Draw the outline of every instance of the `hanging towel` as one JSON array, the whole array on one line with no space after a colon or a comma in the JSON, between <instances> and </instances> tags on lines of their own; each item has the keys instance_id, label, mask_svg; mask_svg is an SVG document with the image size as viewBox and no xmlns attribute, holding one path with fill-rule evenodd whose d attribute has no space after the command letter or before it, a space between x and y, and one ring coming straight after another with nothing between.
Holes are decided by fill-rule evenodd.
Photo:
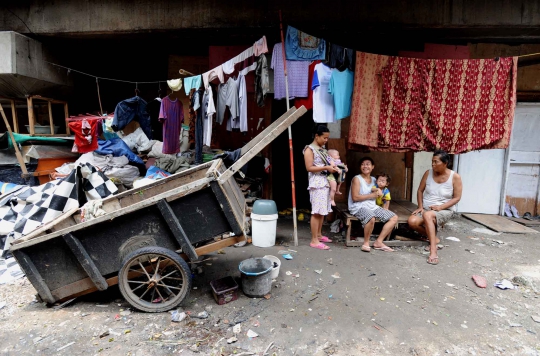
<instances>
[{"instance_id":1,"label":"hanging towel","mask_svg":"<svg viewBox=\"0 0 540 356\"><path fill-rule=\"evenodd\" d=\"M285 42L286 56L287 60L298 61L325 60L326 44L325 39L320 39L293 28L292 26L288 26Z\"/></svg>"}]
</instances>

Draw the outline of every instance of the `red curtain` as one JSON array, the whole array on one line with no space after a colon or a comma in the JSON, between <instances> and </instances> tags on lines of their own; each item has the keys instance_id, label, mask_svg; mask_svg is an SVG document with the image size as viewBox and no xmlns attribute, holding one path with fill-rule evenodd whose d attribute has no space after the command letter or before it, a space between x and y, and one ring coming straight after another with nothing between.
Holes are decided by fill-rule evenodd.
<instances>
[{"instance_id":1,"label":"red curtain","mask_svg":"<svg viewBox=\"0 0 540 356\"><path fill-rule=\"evenodd\" d=\"M509 142L516 100L517 57L509 58L470 60L431 60L396 57L390 57L382 72L382 96L378 124L378 136L377 145L379 149L394 151L410 150L415 151L430 151L442 149L450 153L459 153L488 148L506 148ZM360 97L356 92L357 81L355 81L355 98ZM357 75L359 69L357 55ZM353 98L353 117L355 103ZM374 80L367 77L368 82ZM353 129L351 120L351 133Z\"/></svg>"}]
</instances>

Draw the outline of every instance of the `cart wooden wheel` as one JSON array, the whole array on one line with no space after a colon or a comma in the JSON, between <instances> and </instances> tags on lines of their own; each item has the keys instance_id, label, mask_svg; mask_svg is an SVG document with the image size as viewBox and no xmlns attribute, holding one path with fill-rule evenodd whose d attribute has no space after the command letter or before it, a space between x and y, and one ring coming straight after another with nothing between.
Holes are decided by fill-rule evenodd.
<instances>
[{"instance_id":1,"label":"cart wooden wheel","mask_svg":"<svg viewBox=\"0 0 540 356\"><path fill-rule=\"evenodd\" d=\"M175 252L161 247L144 247L133 252L127 256L119 274L119 287L123 296L133 307L146 312L162 312L172 309L180 304L189 294L192 282L190 269L187 263Z\"/></svg>"}]
</instances>

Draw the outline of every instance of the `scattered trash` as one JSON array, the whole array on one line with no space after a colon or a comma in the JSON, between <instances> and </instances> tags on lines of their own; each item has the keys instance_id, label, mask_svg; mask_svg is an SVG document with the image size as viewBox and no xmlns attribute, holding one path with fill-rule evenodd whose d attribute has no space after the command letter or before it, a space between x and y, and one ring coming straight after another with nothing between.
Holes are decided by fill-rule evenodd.
<instances>
[{"instance_id":1,"label":"scattered trash","mask_svg":"<svg viewBox=\"0 0 540 356\"><path fill-rule=\"evenodd\" d=\"M332 258L328 258L330 259L327 259L328 264L333 265L333 261Z\"/></svg>"},{"instance_id":2,"label":"scattered trash","mask_svg":"<svg viewBox=\"0 0 540 356\"><path fill-rule=\"evenodd\" d=\"M184 320L187 316L185 312L181 312L178 310L176 310L171 312L171 321L176 322L180 322Z\"/></svg>"},{"instance_id":3,"label":"scattered trash","mask_svg":"<svg viewBox=\"0 0 540 356\"><path fill-rule=\"evenodd\" d=\"M385 298L383 297L380 298L381 301L385 301Z\"/></svg>"},{"instance_id":4,"label":"scattered trash","mask_svg":"<svg viewBox=\"0 0 540 356\"><path fill-rule=\"evenodd\" d=\"M532 315L531 318L532 318L534 322L539 323L540 323L540 316L536 316Z\"/></svg>"},{"instance_id":5,"label":"scattered trash","mask_svg":"<svg viewBox=\"0 0 540 356\"><path fill-rule=\"evenodd\" d=\"M99 338L103 338L110 335L110 334L109 330L107 330L103 332L99 335Z\"/></svg>"},{"instance_id":6,"label":"scattered trash","mask_svg":"<svg viewBox=\"0 0 540 356\"><path fill-rule=\"evenodd\" d=\"M62 309L63 308L74 301L77 298L73 298L63 303L53 307L56 310Z\"/></svg>"},{"instance_id":7,"label":"scattered trash","mask_svg":"<svg viewBox=\"0 0 540 356\"><path fill-rule=\"evenodd\" d=\"M43 337L37 336L39 337L34 338L33 341L34 344L39 343L42 339L43 341Z\"/></svg>"},{"instance_id":8,"label":"scattered trash","mask_svg":"<svg viewBox=\"0 0 540 356\"><path fill-rule=\"evenodd\" d=\"M247 336L250 338L255 338L259 336L258 334L250 329L249 329L247 333Z\"/></svg>"},{"instance_id":9,"label":"scattered trash","mask_svg":"<svg viewBox=\"0 0 540 356\"><path fill-rule=\"evenodd\" d=\"M132 330L128 329L124 331L124 334L128 334L132 332L130 331Z\"/></svg>"},{"instance_id":10,"label":"scattered trash","mask_svg":"<svg viewBox=\"0 0 540 356\"><path fill-rule=\"evenodd\" d=\"M522 325L518 323L515 323L508 321L509 326L512 327L522 327Z\"/></svg>"},{"instance_id":11,"label":"scattered trash","mask_svg":"<svg viewBox=\"0 0 540 356\"><path fill-rule=\"evenodd\" d=\"M239 334L241 331L241 324L236 324L233 328L233 333L235 334Z\"/></svg>"},{"instance_id":12,"label":"scattered trash","mask_svg":"<svg viewBox=\"0 0 540 356\"><path fill-rule=\"evenodd\" d=\"M331 225L330 228L330 232L335 233L339 233L341 220L340 219L336 219Z\"/></svg>"},{"instance_id":13,"label":"scattered trash","mask_svg":"<svg viewBox=\"0 0 540 356\"><path fill-rule=\"evenodd\" d=\"M446 283L446 285L450 287L454 287L455 285L450 283Z\"/></svg>"},{"instance_id":14,"label":"scattered trash","mask_svg":"<svg viewBox=\"0 0 540 356\"><path fill-rule=\"evenodd\" d=\"M322 273L322 269L318 270L314 270L314 272L318 273L316 274L321 274Z\"/></svg>"},{"instance_id":15,"label":"scattered trash","mask_svg":"<svg viewBox=\"0 0 540 356\"><path fill-rule=\"evenodd\" d=\"M267 294L263 296L265 297L264 298L267 300L269 300L271 298L271 294Z\"/></svg>"},{"instance_id":16,"label":"scattered trash","mask_svg":"<svg viewBox=\"0 0 540 356\"><path fill-rule=\"evenodd\" d=\"M472 253L470 254L475 254L475 252L469 249L465 249L465 251Z\"/></svg>"},{"instance_id":17,"label":"scattered trash","mask_svg":"<svg viewBox=\"0 0 540 356\"><path fill-rule=\"evenodd\" d=\"M1 309L5 307L7 303L5 301L1 301L3 302L0 302L0 309Z\"/></svg>"},{"instance_id":18,"label":"scattered trash","mask_svg":"<svg viewBox=\"0 0 540 356\"><path fill-rule=\"evenodd\" d=\"M260 326L260 322L257 320L252 324L254 328L255 327L259 327Z\"/></svg>"},{"instance_id":19,"label":"scattered trash","mask_svg":"<svg viewBox=\"0 0 540 356\"><path fill-rule=\"evenodd\" d=\"M286 254L282 255L283 258L287 260L292 260L293 258L294 257L290 254Z\"/></svg>"},{"instance_id":20,"label":"scattered trash","mask_svg":"<svg viewBox=\"0 0 540 356\"><path fill-rule=\"evenodd\" d=\"M334 296L331 294L327 297L330 299Z\"/></svg>"},{"instance_id":21,"label":"scattered trash","mask_svg":"<svg viewBox=\"0 0 540 356\"><path fill-rule=\"evenodd\" d=\"M74 344L75 344L75 342L71 342L57 349L57 352L62 350Z\"/></svg>"},{"instance_id":22,"label":"scattered trash","mask_svg":"<svg viewBox=\"0 0 540 356\"><path fill-rule=\"evenodd\" d=\"M287 328L287 325L285 324L281 324L281 328Z\"/></svg>"},{"instance_id":23,"label":"scattered trash","mask_svg":"<svg viewBox=\"0 0 540 356\"><path fill-rule=\"evenodd\" d=\"M461 324L461 327L466 329L469 327L467 325L463 324Z\"/></svg>"},{"instance_id":24,"label":"scattered trash","mask_svg":"<svg viewBox=\"0 0 540 356\"><path fill-rule=\"evenodd\" d=\"M492 230L485 228L476 228L471 231L482 234L496 236L501 235L501 233L500 232L496 232Z\"/></svg>"},{"instance_id":25,"label":"scattered trash","mask_svg":"<svg viewBox=\"0 0 540 356\"><path fill-rule=\"evenodd\" d=\"M336 272L332 275L331 276L331 277L335 278L338 279L336 278L341 278L339 273L337 272Z\"/></svg>"},{"instance_id":26,"label":"scattered trash","mask_svg":"<svg viewBox=\"0 0 540 356\"><path fill-rule=\"evenodd\" d=\"M493 239L492 241L500 245L502 245L506 243L500 240L497 240Z\"/></svg>"},{"instance_id":27,"label":"scattered trash","mask_svg":"<svg viewBox=\"0 0 540 356\"><path fill-rule=\"evenodd\" d=\"M460 239L456 237L451 236L449 237L444 238L447 240L458 242L460 242Z\"/></svg>"},{"instance_id":28,"label":"scattered trash","mask_svg":"<svg viewBox=\"0 0 540 356\"><path fill-rule=\"evenodd\" d=\"M227 343L230 344L234 343L239 340L237 338L233 336L234 337L232 337L228 339L227 338Z\"/></svg>"},{"instance_id":29,"label":"scattered trash","mask_svg":"<svg viewBox=\"0 0 540 356\"><path fill-rule=\"evenodd\" d=\"M503 281L498 281L493 285L496 287L503 290L510 289L516 289L517 287L515 286L509 281L505 279L501 280Z\"/></svg>"},{"instance_id":30,"label":"scattered trash","mask_svg":"<svg viewBox=\"0 0 540 356\"><path fill-rule=\"evenodd\" d=\"M207 311L203 311L199 313L198 313L196 317L200 319L205 319L209 317L209 315Z\"/></svg>"},{"instance_id":31,"label":"scattered trash","mask_svg":"<svg viewBox=\"0 0 540 356\"><path fill-rule=\"evenodd\" d=\"M127 316L131 314L131 311L127 310L125 311L121 311L120 314L122 316Z\"/></svg>"},{"instance_id":32,"label":"scattered trash","mask_svg":"<svg viewBox=\"0 0 540 356\"><path fill-rule=\"evenodd\" d=\"M372 274L368 275L368 277L376 276L376 274L374 273L370 273Z\"/></svg>"},{"instance_id":33,"label":"scattered trash","mask_svg":"<svg viewBox=\"0 0 540 356\"><path fill-rule=\"evenodd\" d=\"M290 271L286 271L286 275L290 276L291 274L292 276L292 272Z\"/></svg>"},{"instance_id":34,"label":"scattered trash","mask_svg":"<svg viewBox=\"0 0 540 356\"><path fill-rule=\"evenodd\" d=\"M470 278L472 278L477 287L482 288L486 288L487 286L487 280L483 277L478 275L474 275Z\"/></svg>"},{"instance_id":35,"label":"scattered trash","mask_svg":"<svg viewBox=\"0 0 540 356\"><path fill-rule=\"evenodd\" d=\"M224 250L222 249L221 249L217 251L217 254L226 254Z\"/></svg>"}]
</instances>

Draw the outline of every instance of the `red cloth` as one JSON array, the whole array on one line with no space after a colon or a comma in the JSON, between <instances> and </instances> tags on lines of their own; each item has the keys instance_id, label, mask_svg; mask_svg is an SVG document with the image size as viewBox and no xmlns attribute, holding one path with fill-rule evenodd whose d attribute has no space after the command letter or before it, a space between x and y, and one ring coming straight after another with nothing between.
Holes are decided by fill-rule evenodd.
<instances>
[{"instance_id":1,"label":"red cloth","mask_svg":"<svg viewBox=\"0 0 540 356\"><path fill-rule=\"evenodd\" d=\"M77 151L80 153L85 153L95 151L98 147L98 128L100 120L94 119L89 120L84 119L80 120L74 121L68 123L70 130L75 134L75 143L77 147Z\"/></svg>"},{"instance_id":2,"label":"red cloth","mask_svg":"<svg viewBox=\"0 0 540 356\"><path fill-rule=\"evenodd\" d=\"M440 148L450 153L459 153L488 148L504 148L508 147L516 100L517 57L495 59L465 60L431 60L397 57L390 57L388 64L382 72L382 95L378 131L378 147L394 150L433 151Z\"/></svg>"},{"instance_id":3,"label":"red cloth","mask_svg":"<svg viewBox=\"0 0 540 356\"><path fill-rule=\"evenodd\" d=\"M314 70L315 65L322 62L319 60L314 60L309 66L308 85L308 97L306 98L296 98L295 101L295 106L298 110L302 105L308 110L313 108L313 91L311 87L312 85Z\"/></svg>"}]
</instances>

